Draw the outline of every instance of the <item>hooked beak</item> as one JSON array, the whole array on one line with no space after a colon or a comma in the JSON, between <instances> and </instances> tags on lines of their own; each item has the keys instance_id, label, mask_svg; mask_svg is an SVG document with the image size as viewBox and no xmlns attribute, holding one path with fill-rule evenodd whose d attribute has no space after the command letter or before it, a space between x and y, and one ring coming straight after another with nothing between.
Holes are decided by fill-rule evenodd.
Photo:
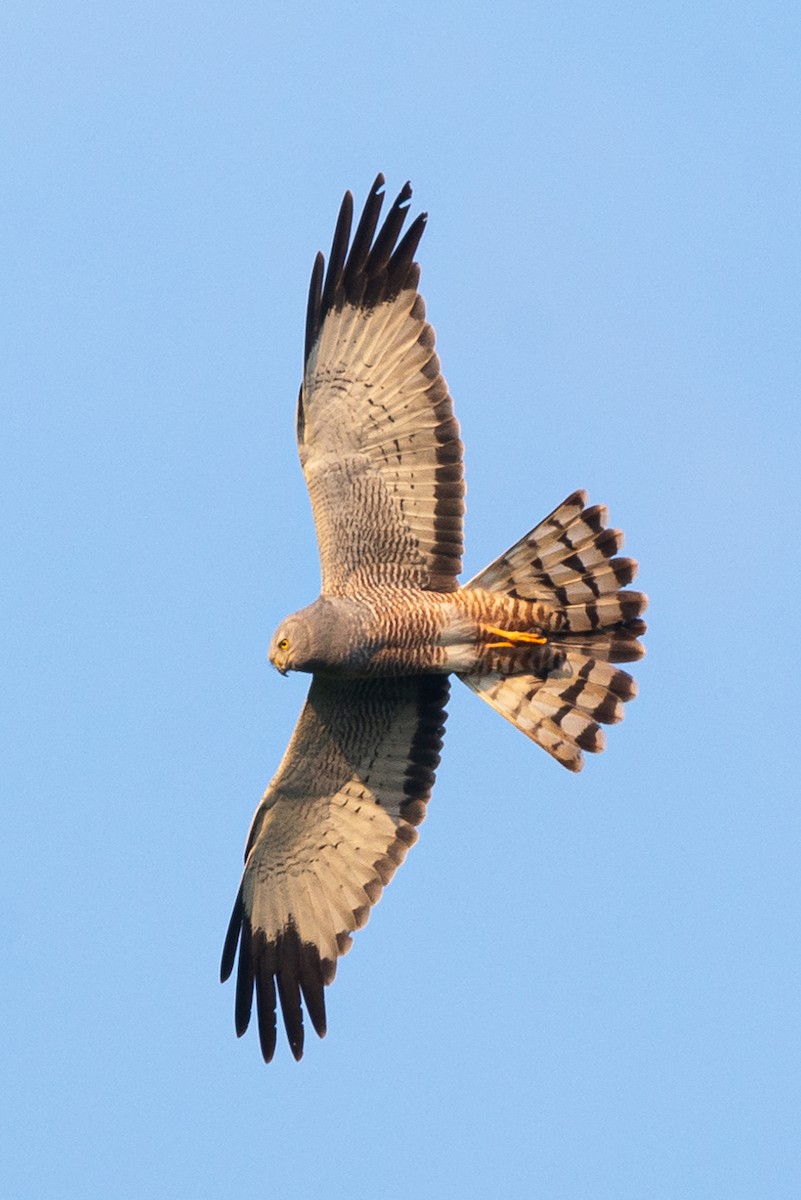
<instances>
[{"instance_id":1,"label":"hooked beak","mask_svg":"<svg viewBox=\"0 0 801 1200\"><path fill-rule=\"evenodd\" d=\"M288 667L285 656L278 653L268 655L272 665L278 670L281 675L285 677L288 672Z\"/></svg>"}]
</instances>

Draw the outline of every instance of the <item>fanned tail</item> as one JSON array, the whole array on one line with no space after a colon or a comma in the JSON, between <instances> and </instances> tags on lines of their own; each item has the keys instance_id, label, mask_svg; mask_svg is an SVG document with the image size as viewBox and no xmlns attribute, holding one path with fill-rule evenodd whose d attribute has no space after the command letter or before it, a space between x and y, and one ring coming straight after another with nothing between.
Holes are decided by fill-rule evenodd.
<instances>
[{"instance_id":1,"label":"fanned tail","mask_svg":"<svg viewBox=\"0 0 801 1200\"><path fill-rule=\"evenodd\" d=\"M604 506L587 507L587 493L576 491L520 541L467 584L467 588L487 590L519 601L545 605L548 611L547 648L543 646L542 667L538 672L530 651L521 656L521 672L515 672L513 655L501 669L479 670L459 676L473 691L568 769L578 771L583 765L583 751L599 752L606 744L601 724L614 724L623 718L623 704L636 695L636 684L629 674L611 664L638 660L645 652L639 639L647 628L641 617L648 603L644 593L625 589L637 572L636 560L618 556L624 534L607 526L608 514Z\"/></svg>"}]
</instances>

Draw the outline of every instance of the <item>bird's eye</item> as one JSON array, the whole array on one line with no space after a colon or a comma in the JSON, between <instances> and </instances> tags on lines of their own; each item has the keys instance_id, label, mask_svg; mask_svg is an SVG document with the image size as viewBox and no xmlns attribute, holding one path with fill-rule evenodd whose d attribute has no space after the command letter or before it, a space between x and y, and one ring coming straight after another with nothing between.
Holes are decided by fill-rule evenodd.
<instances>
[{"instance_id":1,"label":"bird's eye","mask_svg":"<svg viewBox=\"0 0 801 1200\"><path fill-rule=\"evenodd\" d=\"M282 638L278 644L278 648L282 651L286 651L289 646L289 642L287 638Z\"/></svg>"}]
</instances>

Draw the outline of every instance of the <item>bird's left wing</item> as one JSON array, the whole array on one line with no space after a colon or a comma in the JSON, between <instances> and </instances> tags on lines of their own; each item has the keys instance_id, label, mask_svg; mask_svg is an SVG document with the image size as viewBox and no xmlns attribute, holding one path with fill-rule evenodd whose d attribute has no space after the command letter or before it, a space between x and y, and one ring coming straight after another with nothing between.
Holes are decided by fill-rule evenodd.
<instances>
[{"instance_id":1,"label":"bird's left wing","mask_svg":"<svg viewBox=\"0 0 801 1200\"><path fill-rule=\"evenodd\" d=\"M446 676L426 676L347 681L315 676L287 752L254 817L247 843L244 873L225 942L221 970L223 981L231 974L239 945L235 1009L236 1032L241 1036L249 1024L254 988L262 1053L269 1063L276 1043L276 990L293 1055L300 1060L304 1037L301 995L316 1032L322 1037L326 1029L324 987L334 979L337 958L351 946L350 933L367 923L369 912L417 837L414 827L423 820L441 750L449 684Z\"/></svg>"}]
</instances>

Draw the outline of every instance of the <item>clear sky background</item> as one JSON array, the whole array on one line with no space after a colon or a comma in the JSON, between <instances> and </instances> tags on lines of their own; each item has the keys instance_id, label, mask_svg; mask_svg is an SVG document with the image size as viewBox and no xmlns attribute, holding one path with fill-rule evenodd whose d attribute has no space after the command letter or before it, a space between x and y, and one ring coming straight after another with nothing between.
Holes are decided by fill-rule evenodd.
<instances>
[{"instance_id":1,"label":"clear sky background","mask_svg":"<svg viewBox=\"0 0 801 1200\"><path fill-rule=\"evenodd\" d=\"M801 1196L799 992L799 385L801 15L796 3L324 3L6 2L0 11L3 163L1 364L4 779L0 870L3 1195L16 1200L272 1197L619 1200ZM282 680L264 660L272 627L318 592L318 558L293 432L308 277L315 250L328 248L342 191L352 187L360 205L378 169L394 193L408 177L430 220L421 248L423 289L467 446L467 578L581 485L610 507L653 603L640 698L579 778L568 773L455 683L443 762L420 842L374 912L328 994L330 1034L295 1065L283 1040L272 1066L262 1064L255 1035L234 1039L233 990L216 979L250 816L283 751L307 690L304 677Z\"/></svg>"}]
</instances>

